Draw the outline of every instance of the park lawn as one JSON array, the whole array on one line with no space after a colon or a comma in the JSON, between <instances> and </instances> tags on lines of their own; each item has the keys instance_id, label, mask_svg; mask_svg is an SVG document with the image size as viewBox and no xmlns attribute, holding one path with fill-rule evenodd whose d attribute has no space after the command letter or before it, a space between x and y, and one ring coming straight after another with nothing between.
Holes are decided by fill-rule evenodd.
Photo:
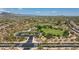
<instances>
[{"instance_id":1,"label":"park lawn","mask_svg":"<svg viewBox=\"0 0 79 59\"><path fill-rule=\"evenodd\" d=\"M59 35L59 36L63 36L64 31L63 31L59 29L56 29L52 28L54 29L47 28L43 28L41 29L44 33L48 34L48 33L56 36Z\"/></svg>"}]
</instances>

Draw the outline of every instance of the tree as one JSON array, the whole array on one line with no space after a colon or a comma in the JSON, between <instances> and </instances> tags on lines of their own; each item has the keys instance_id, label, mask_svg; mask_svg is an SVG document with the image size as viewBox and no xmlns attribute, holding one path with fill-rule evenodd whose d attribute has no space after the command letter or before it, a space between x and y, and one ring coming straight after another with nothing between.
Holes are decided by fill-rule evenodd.
<instances>
[{"instance_id":1,"label":"tree","mask_svg":"<svg viewBox=\"0 0 79 59\"><path fill-rule=\"evenodd\" d=\"M47 25L43 25L43 28L47 28Z\"/></svg>"},{"instance_id":2,"label":"tree","mask_svg":"<svg viewBox=\"0 0 79 59\"><path fill-rule=\"evenodd\" d=\"M45 36L47 39L53 38L52 37L53 35L49 33Z\"/></svg>"},{"instance_id":3,"label":"tree","mask_svg":"<svg viewBox=\"0 0 79 59\"><path fill-rule=\"evenodd\" d=\"M65 30L63 34L64 37L67 37L69 35L69 31L67 30Z\"/></svg>"},{"instance_id":4,"label":"tree","mask_svg":"<svg viewBox=\"0 0 79 59\"><path fill-rule=\"evenodd\" d=\"M43 26L37 25L37 29L40 30L42 27Z\"/></svg>"},{"instance_id":5,"label":"tree","mask_svg":"<svg viewBox=\"0 0 79 59\"><path fill-rule=\"evenodd\" d=\"M44 32L42 32L42 35L45 36L47 34Z\"/></svg>"},{"instance_id":6,"label":"tree","mask_svg":"<svg viewBox=\"0 0 79 59\"><path fill-rule=\"evenodd\" d=\"M59 38L60 38L60 35L55 35Z\"/></svg>"},{"instance_id":7,"label":"tree","mask_svg":"<svg viewBox=\"0 0 79 59\"><path fill-rule=\"evenodd\" d=\"M52 27L53 26L49 25L49 28L52 29Z\"/></svg>"}]
</instances>

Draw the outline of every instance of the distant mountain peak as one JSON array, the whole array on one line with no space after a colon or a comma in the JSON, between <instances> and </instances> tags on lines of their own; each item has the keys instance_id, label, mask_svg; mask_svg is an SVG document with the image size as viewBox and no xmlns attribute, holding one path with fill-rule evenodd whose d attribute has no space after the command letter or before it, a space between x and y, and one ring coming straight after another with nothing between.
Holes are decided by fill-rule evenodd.
<instances>
[{"instance_id":1,"label":"distant mountain peak","mask_svg":"<svg viewBox=\"0 0 79 59\"><path fill-rule=\"evenodd\" d=\"M8 14L12 14L13 13L5 12L1 12L0 14L4 15Z\"/></svg>"},{"instance_id":2,"label":"distant mountain peak","mask_svg":"<svg viewBox=\"0 0 79 59\"><path fill-rule=\"evenodd\" d=\"M2 12L1 11L0 16L16 16L16 14L7 12Z\"/></svg>"}]
</instances>

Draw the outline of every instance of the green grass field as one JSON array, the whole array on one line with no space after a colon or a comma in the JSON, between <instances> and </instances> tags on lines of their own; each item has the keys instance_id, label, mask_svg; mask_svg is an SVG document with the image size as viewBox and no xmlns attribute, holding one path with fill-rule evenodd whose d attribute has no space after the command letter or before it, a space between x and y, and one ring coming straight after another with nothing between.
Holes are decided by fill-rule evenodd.
<instances>
[{"instance_id":1,"label":"green grass field","mask_svg":"<svg viewBox=\"0 0 79 59\"><path fill-rule=\"evenodd\" d=\"M45 34L49 34L48 33L56 36L59 35L59 36L63 36L64 31L63 31L59 29L56 29L52 28L54 29L47 28L43 28L41 29Z\"/></svg>"}]
</instances>

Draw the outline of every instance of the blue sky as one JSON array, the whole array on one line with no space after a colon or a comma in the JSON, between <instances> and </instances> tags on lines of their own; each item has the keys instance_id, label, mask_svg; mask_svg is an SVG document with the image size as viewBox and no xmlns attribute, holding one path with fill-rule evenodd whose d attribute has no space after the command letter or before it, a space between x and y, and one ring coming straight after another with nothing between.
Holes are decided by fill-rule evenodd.
<instances>
[{"instance_id":1,"label":"blue sky","mask_svg":"<svg viewBox=\"0 0 79 59\"><path fill-rule=\"evenodd\" d=\"M59 15L70 16L79 16L79 8L0 8L0 12L7 12L19 14L22 14L31 15L29 14L34 15L47 16L55 16Z\"/></svg>"}]
</instances>

